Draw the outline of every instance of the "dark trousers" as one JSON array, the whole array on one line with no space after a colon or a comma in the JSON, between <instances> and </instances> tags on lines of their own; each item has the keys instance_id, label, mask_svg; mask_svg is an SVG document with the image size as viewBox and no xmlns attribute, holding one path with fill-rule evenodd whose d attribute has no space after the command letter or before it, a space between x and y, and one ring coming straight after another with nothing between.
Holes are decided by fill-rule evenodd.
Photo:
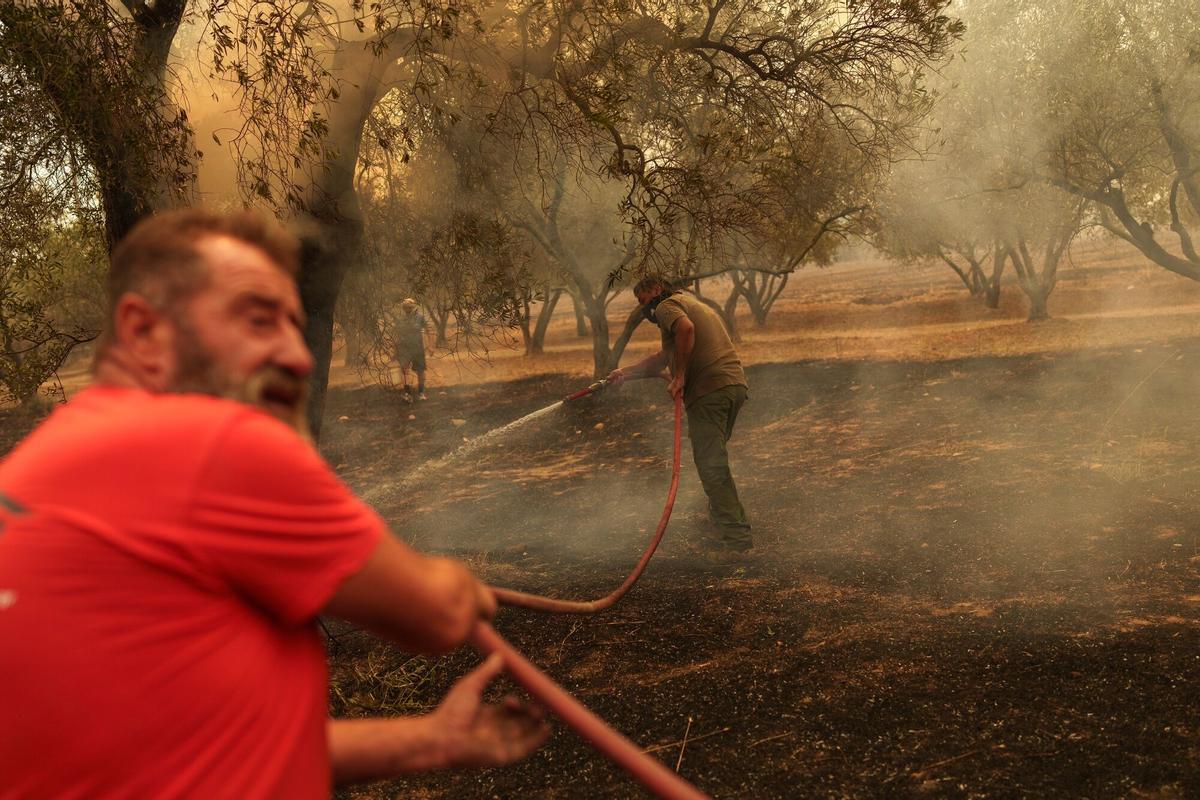
<instances>
[{"instance_id":1,"label":"dark trousers","mask_svg":"<svg viewBox=\"0 0 1200 800\"><path fill-rule=\"evenodd\" d=\"M720 530L722 540L729 545L748 545L750 541L750 525L738 495L728 462L727 443L731 435L739 411L748 396L746 386L730 385L701 396L687 406L688 433L692 446L695 465L709 502L710 517Z\"/></svg>"},{"instance_id":2,"label":"dark trousers","mask_svg":"<svg viewBox=\"0 0 1200 800\"><path fill-rule=\"evenodd\" d=\"M417 375L418 384L417 391L423 394L425 390L425 381L426 365L424 343L420 339L413 341L402 341L397 348L396 358L401 367L403 379L405 383L404 390L408 391L407 377L404 373L410 366Z\"/></svg>"}]
</instances>

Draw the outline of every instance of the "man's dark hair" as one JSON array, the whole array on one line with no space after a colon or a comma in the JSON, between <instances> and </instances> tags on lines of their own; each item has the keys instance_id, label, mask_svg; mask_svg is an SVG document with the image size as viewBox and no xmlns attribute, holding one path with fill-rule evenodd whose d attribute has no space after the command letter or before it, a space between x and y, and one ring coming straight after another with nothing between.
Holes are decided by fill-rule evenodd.
<instances>
[{"instance_id":1,"label":"man's dark hair","mask_svg":"<svg viewBox=\"0 0 1200 800\"><path fill-rule=\"evenodd\" d=\"M251 211L224 213L202 208L191 208L165 212L143 219L118 243L111 255L108 282L110 320L121 296L127 292L138 292L160 308L171 309L206 285L209 273L196 246L200 241L215 237L229 237L259 249L288 274L295 278L299 269L300 242L270 217Z\"/></svg>"},{"instance_id":2,"label":"man's dark hair","mask_svg":"<svg viewBox=\"0 0 1200 800\"><path fill-rule=\"evenodd\" d=\"M633 288L635 295L639 293L649 291L655 286L659 286L664 290L669 290L672 288L669 282L660 276L648 275L640 280Z\"/></svg>"}]
</instances>

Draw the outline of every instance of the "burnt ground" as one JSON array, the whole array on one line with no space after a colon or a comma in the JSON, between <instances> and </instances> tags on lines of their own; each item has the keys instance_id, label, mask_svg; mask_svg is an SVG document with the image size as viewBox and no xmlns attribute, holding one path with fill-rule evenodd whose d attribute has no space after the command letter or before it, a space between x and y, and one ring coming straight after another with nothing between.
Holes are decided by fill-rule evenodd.
<instances>
[{"instance_id":1,"label":"burnt ground","mask_svg":"<svg viewBox=\"0 0 1200 800\"><path fill-rule=\"evenodd\" d=\"M752 390L731 445L734 469L755 527L758 551L741 566L712 565L694 552L704 504L686 452L679 502L664 544L640 584L614 609L591 619L502 610L496 627L546 671L622 731L675 767L688 730L679 772L716 797L1200 797L1200 527L1197 523L1200 433L1192 411L1200 391L1200 341L1168 345L916 363L807 361L751 367ZM579 379L553 376L453 387L412 408L384 389L333 389L322 450L351 485L368 496L401 535L421 548L464 556L491 582L564 597L596 597L613 588L630 568L656 521L669 478L670 408L660 385L637 384L549 415L405 491L397 483L418 464L564 395ZM560 726L547 746L522 765L482 772L434 775L356 789L345 796L447 798L638 797L640 789ZM331 708L342 716L427 709L477 659L467 651L439 659L411 658L358 632L331 624ZM41 414L0 409L0 453L7 450Z\"/></svg>"},{"instance_id":2,"label":"burnt ground","mask_svg":"<svg viewBox=\"0 0 1200 800\"><path fill-rule=\"evenodd\" d=\"M1200 434L1193 412L1200 389L1200 342L1165 346L925 363L804 362L751 367L751 393L731 445L735 475L755 527L756 553L737 566L711 564L694 551L704 505L687 449L679 502L662 548L642 580L616 608L590 619L502 610L496 627L546 671L623 732L674 767L691 720L679 772L717 797L1199 797L1200 789L1200 526L1197 522ZM594 597L610 591L630 568L656 521L669 477L669 406L661 386L642 383L550 415L404 492L395 484L418 463L558 398L579 381L552 377L454 388L413 409L379 388L333 392L323 450L352 486L367 495L401 535L421 548L467 557L492 582L557 596ZM560 725L549 744L525 763L505 769L429 776L356 790L352 796L446 798L637 797L641 791ZM357 632L335 628L331 644L334 712L347 715L426 707L476 659L466 652L440 660L412 659Z\"/></svg>"}]
</instances>

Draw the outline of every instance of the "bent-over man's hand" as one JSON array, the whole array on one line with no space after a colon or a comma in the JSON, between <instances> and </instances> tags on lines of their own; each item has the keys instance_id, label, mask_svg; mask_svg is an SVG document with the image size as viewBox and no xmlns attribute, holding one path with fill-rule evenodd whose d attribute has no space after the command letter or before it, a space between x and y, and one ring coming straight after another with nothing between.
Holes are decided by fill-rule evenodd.
<instances>
[{"instance_id":1,"label":"bent-over man's hand","mask_svg":"<svg viewBox=\"0 0 1200 800\"><path fill-rule=\"evenodd\" d=\"M685 386L685 376L681 375L677 375L672 377L668 385L667 390L674 401L683 394Z\"/></svg>"},{"instance_id":2,"label":"bent-over man's hand","mask_svg":"<svg viewBox=\"0 0 1200 800\"><path fill-rule=\"evenodd\" d=\"M483 767L504 765L524 758L540 746L549 735L550 727L541 708L508 695L498 704L483 703L482 696L484 689L503 669L503 658L495 653L455 684L430 717L443 742L445 767Z\"/></svg>"},{"instance_id":3,"label":"bent-over man's hand","mask_svg":"<svg viewBox=\"0 0 1200 800\"><path fill-rule=\"evenodd\" d=\"M610 386L614 388L619 386L626 380L627 376L625 372L619 368L618 368L611 371L606 380Z\"/></svg>"}]
</instances>

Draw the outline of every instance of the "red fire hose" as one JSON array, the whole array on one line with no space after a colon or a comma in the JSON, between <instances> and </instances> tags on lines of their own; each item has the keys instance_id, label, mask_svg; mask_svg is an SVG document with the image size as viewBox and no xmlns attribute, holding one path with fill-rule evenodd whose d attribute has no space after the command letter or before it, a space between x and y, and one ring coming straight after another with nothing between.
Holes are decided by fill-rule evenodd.
<instances>
[{"instance_id":1,"label":"red fire hose","mask_svg":"<svg viewBox=\"0 0 1200 800\"><path fill-rule=\"evenodd\" d=\"M487 623L479 622L473 632L472 643L485 654L500 652L510 675L534 697L586 740L621 767L656 796L665 800L701 800L707 796L605 723L540 671L510 645ZM682 397L676 397L674 404L674 437L671 481L666 502L657 528L649 544L629 576L610 594L592 601L572 601L555 599L503 588L491 587L497 599L501 604L557 613L593 613L606 609L621 599L641 576L660 542L669 521L677 493L680 471L682 428ZM567 401L577 400L603 388L607 382L600 381L567 397Z\"/></svg>"},{"instance_id":2,"label":"red fire hose","mask_svg":"<svg viewBox=\"0 0 1200 800\"><path fill-rule=\"evenodd\" d=\"M578 601L560 600L499 587L491 587L498 601L503 605L527 608L554 613L573 613L590 614L609 608L624 596L641 576L661 541L671 516L679 484L682 431L682 396L674 400L674 437L672 463L672 475L667 497L657 528L646 549L628 577L610 594L592 601ZM604 386L603 381L566 398L572 400L589 394Z\"/></svg>"},{"instance_id":3,"label":"red fire hose","mask_svg":"<svg viewBox=\"0 0 1200 800\"><path fill-rule=\"evenodd\" d=\"M541 703L581 736L626 771L657 797L667 800L705 800L708 796L670 770L655 758L645 753L624 736L609 726L555 683L505 641L488 623L479 621L472 635L472 644L485 654L500 653L510 675Z\"/></svg>"}]
</instances>

